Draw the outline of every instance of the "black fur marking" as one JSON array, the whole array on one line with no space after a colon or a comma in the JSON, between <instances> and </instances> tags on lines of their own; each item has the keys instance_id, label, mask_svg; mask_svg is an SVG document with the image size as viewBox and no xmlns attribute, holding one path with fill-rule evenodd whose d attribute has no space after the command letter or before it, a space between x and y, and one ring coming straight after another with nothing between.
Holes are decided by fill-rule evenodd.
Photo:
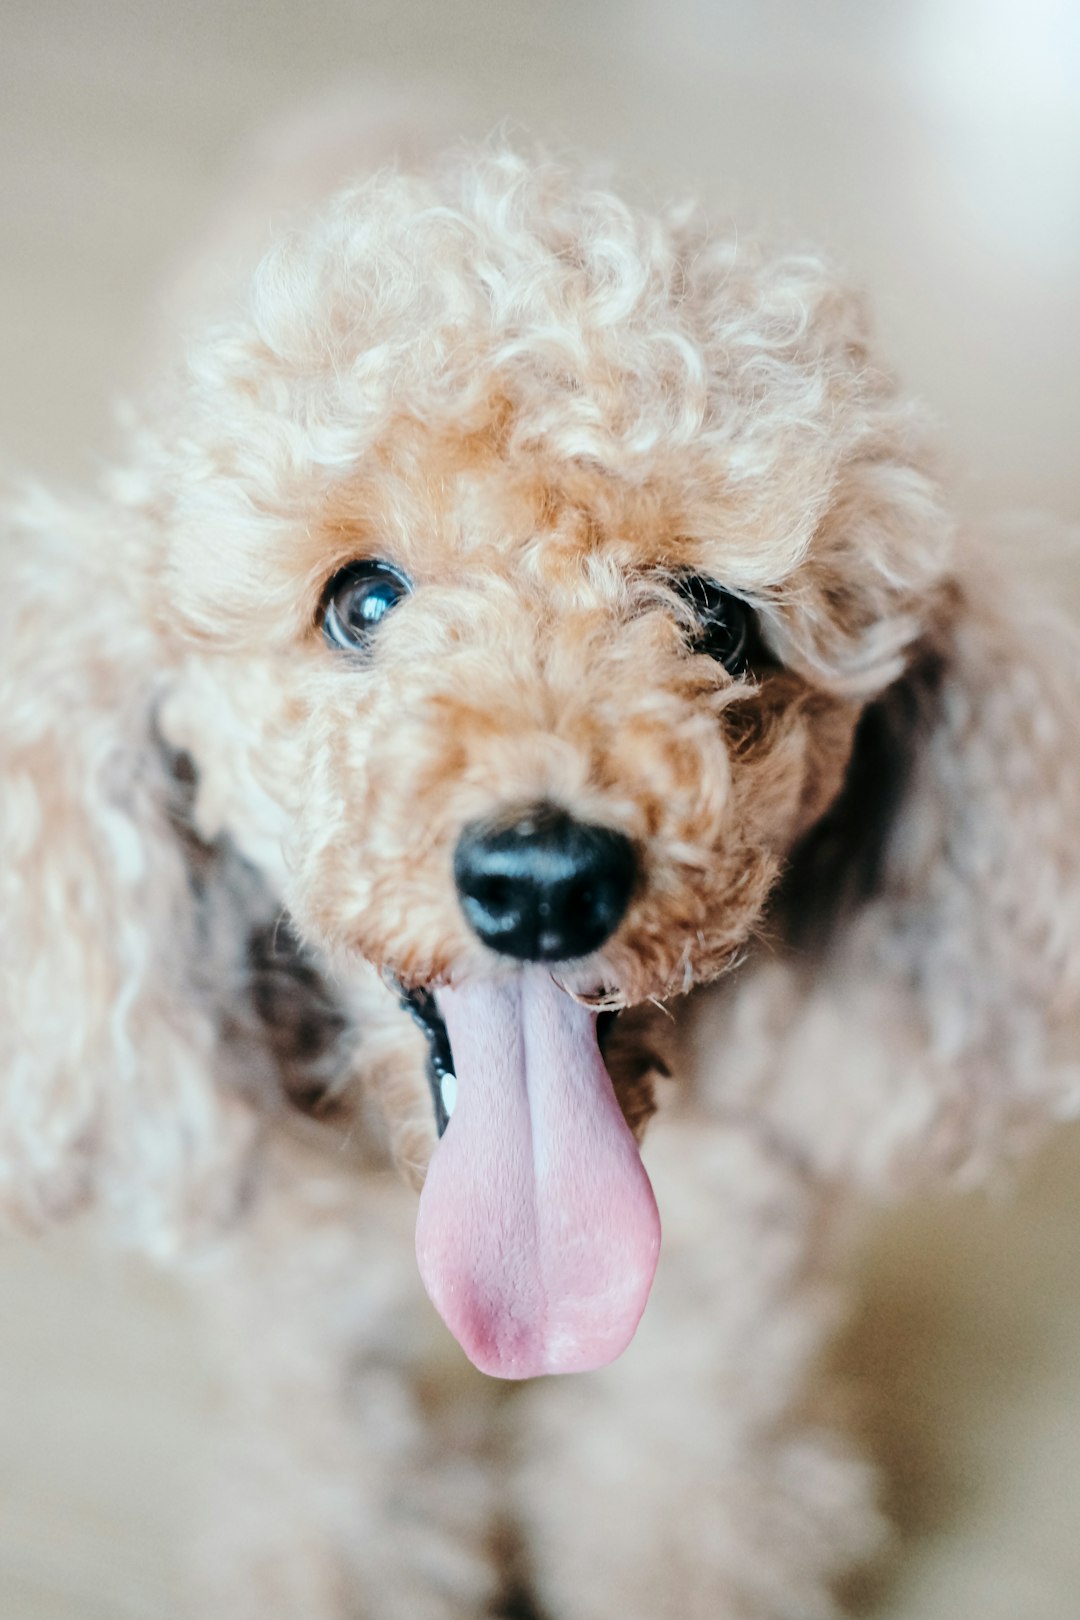
<instances>
[{"instance_id":1,"label":"black fur marking","mask_svg":"<svg viewBox=\"0 0 1080 1620\"><path fill-rule=\"evenodd\" d=\"M287 1098L303 1112L324 1116L334 1108L333 1086L344 1036L350 1026L287 917L253 929L247 941L248 994L257 1017L276 1058Z\"/></svg>"},{"instance_id":2,"label":"black fur marking","mask_svg":"<svg viewBox=\"0 0 1080 1620\"><path fill-rule=\"evenodd\" d=\"M171 750L159 736L158 745L166 772L166 811L183 850L196 910L199 949L191 970L201 995L216 1015L231 1080L258 1104L272 1109L283 1104L323 1121L338 1120L351 1111L342 1087L359 1036L334 995L314 953L305 946L261 874L225 836L208 842L193 824L199 775L189 754Z\"/></svg>"},{"instance_id":3,"label":"black fur marking","mask_svg":"<svg viewBox=\"0 0 1080 1620\"><path fill-rule=\"evenodd\" d=\"M903 808L921 741L932 727L943 673L943 661L930 652L864 710L859 720L842 790L827 812L796 846L773 907L788 942L801 951L825 945L842 919L855 907L882 891L891 832Z\"/></svg>"},{"instance_id":4,"label":"black fur marking","mask_svg":"<svg viewBox=\"0 0 1080 1620\"><path fill-rule=\"evenodd\" d=\"M618 1016L618 1010L608 1010L599 1011L596 1021L596 1031L597 1043L602 1057L606 1059L608 1038L614 1027L615 1021Z\"/></svg>"},{"instance_id":5,"label":"black fur marking","mask_svg":"<svg viewBox=\"0 0 1080 1620\"><path fill-rule=\"evenodd\" d=\"M515 1585L507 1594L494 1612L493 1620L545 1620L543 1613L538 1609L532 1596L525 1587Z\"/></svg>"}]
</instances>

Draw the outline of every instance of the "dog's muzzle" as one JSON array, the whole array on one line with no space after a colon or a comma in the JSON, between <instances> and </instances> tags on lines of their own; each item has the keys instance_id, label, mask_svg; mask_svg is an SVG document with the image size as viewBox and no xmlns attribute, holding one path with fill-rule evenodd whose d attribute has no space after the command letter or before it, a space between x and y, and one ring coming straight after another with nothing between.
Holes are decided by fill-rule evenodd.
<instances>
[{"instance_id":1,"label":"dog's muzzle","mask_svg":"<svg viewBox=\"0 0 1080 1620\"><path fill-rule=\"evenodd\" d=\"M523 961L546 962L580 959L598 948L613 934L627 910L638 873L634 848L626 837L613 829L579 822L556 806L543 804L522 810L513 820L501 819L470 824L462 833L454 856L454 874L462 911L470 927L486 946L499 953Z\"/></svg>"}]
</instances>

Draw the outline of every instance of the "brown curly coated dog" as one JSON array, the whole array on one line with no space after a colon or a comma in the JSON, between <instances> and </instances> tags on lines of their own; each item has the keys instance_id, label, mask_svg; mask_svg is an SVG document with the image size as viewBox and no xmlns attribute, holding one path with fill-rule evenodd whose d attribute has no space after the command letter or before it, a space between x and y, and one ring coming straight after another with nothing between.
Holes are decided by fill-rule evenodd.
<instances>
[{"instance_id":1,"label":"brown curly coated dog","mask_svg":"<svg viewBox=\"0 0 1080 1620\"><path fill-rule=\"evenodd\" d=\"M1031 613L948 518L915 414L874 359L861 306L820 258L736 245L689 206L650 217L569 168L485 147L349 189L277 242L243 295L197 333L132 428L129 451L95 498L66 503L34 493L9 503L2 554L0 1198L13 1219L38 1223L86 1205L190 1269L228 1351L233 1385L213 1543L194 1610L206 1620L458 1620L491 1612L518 1578L551 1620L825 1620L835 1580L880 1537L870 1474L833 1430L817 1367L833 1322L848 1194L894 1195L951 1175L975 1176L1076 1106L1076 1078L1053 1061L1048 1032L1080 988L1080 656L1063 624ZM471 1374L420 1293L410 1248L411 1203L390 1162L422 1182L416 1249L427 1292L473 1362L508 1379L566 1370L517 1392Z\"/></svg>"}]
</instances>

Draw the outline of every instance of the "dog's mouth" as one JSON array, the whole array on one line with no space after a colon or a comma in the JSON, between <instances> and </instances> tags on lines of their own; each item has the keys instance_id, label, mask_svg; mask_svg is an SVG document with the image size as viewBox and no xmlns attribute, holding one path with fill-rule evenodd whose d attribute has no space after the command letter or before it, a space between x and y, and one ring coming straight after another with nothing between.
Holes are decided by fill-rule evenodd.
<instances>
[{"instance_id":1,"label":"dog's mouth","mask_svg":"<svg viewBox=\"0 0 1080 1620\"><path fill-rule=\"evenodd\" d=\"M441 1140L454 1109L457 1095L457 1082L448 1032L432 992L423 988L408 990L397 986L400 1003L421 1030L428 1045L427 1077L437 1135ZM618 1016L618 1010L600 1009L596 1019L596 1038L602 1058L607 1061L606 1038Z\"/></svg>"},{"instance_id":2,"label":"dog's mouth","mask_svg":"<svg viewBox=\"0 0 1080 1620\"><path fill-rule=\"evenodd\" d=\"M425 1286L448 1327L479 1369L506 1379L592 1369L611 1362L630 1342L645 1305L659 1253L659 1222L653 1193L600 1051L597 1013L562 990L544 967L530 964L512 978L407 994L403 1000L429 1040L429 1080L439 1139L422 1192L417 1224L417 1258Z\"/></svg>"},{"instance_id":3,"label":"dog's mouth","mask_svg":"<svg viewBox=\"0 0 1080 1620\"><path fill-rule=\"evenodd\" d=\"M441 1140L456 1102L457 1082L453 1064L453 1057L446 1025L440 1014L433 994L424 988L409 991L399 990L401 1003L424 1034L428 1047L427 1075L437 1133Z\"/></svg>"}]
</instances>

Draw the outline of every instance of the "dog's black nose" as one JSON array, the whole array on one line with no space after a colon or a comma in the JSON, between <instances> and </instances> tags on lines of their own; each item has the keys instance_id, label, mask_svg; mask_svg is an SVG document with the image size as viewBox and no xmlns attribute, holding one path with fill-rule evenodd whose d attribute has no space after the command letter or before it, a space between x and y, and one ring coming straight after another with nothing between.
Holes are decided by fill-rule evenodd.
<instances>
[{"instance_id":1,"label":"dog's black nose","mask_svg":"<svg viewBox=\"0 0 1080 1620\"><path fill-rule=\"evenodd\" d=\"M475 823L465 828L455 852L454 873L462 909L470 926L484 943L501 954L528 961L558 961L586 956L611 936L627 909L636 876L636 859L630 840L612 829L581 823L553 806L542 805L522 812L516 820Z\"/></svg>"}]
</instances>

